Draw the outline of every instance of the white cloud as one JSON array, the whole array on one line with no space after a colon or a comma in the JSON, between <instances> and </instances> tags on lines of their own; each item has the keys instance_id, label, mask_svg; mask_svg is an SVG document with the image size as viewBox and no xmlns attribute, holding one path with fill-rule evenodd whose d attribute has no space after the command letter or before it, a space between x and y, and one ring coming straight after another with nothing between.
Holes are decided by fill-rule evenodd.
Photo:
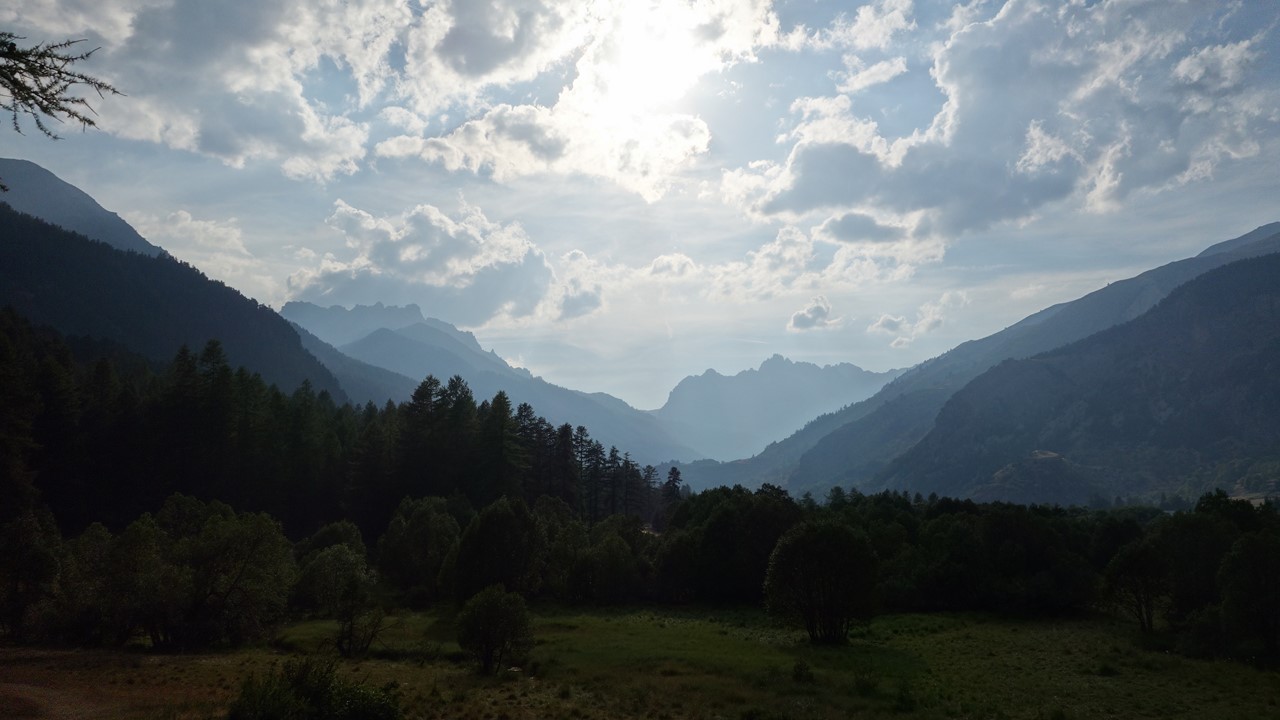
<instances>
[{"instance_id":1,"label":"white cloud","mask_svg":"<svg viewBox=\"0 0 1280 720\"><path fill-rule=\"evenodd\" d=\"M722 194L754 217L792 222L871 208L890 215L914 216L913 237L950 239L1000 223L1029 220L1048 207L1069 207L1096 212L1115 212L1137 194L1152 194L1211 175L1216 165L1259 153L1258 135L1273 132L1280 115L1280 81L1257 62L1256 40L1204 42L1216 34L1218 8L1199 3L1175 4L1146 0L1125 3L1063 4L1038 0L1017 0L998 7L975 2L931 30L947 33L936 43L927 44L931 74L942 99L929 123L890 135L852 93L873 81L897 82L897 66L889 59L864 68L861 59L849 63L849 73L836 76L832 95L798 99L792 106L794 125L781 138L790 151L783 162L764 162L724 172ZM846 22L847 41L902 57L897 38L909 28L908 4L875 3L866 11L879 22Z\"/></svg>"},{"instance_id":2,"label":"white cloud","mask_svg":"<svg viewBox=\"0 0 1280 720\"><path fill-rule=\"evenodd\" d=\"M898 33L915 29L916 23L911 18L913 11L913 0L877 0L860 6L852 19L842 17L829 29L816 35L810 43L817 47L849 47L861 50L887 48Z\"/></svg>"},{"instance_id":3,"label":"white cloud","mask_svg":"<svg viewBox=\"0 0 1280 720\"><path fill-rule=\"evenodd\" d=\"M604 3L591 13L579 16L536 3L526 14L505 15L501 42L489 43L493 29L460 31L457 24L437 39L442 48L450 34L484 39L473 52L487 49L505 59L514 45L521 43L526 25L554 16L557 32L568 40L529 51L516 66L491 62L477 63L475 77L487 84L506 84L538 75L550 62L539 53L562 59L577 53L571 81L551 104L497 104L441 137L400 136L379 143L375 152L384 157L418 157L454 171L465 170L505 183L528 175L573 174L604 178L652 203L667 194L693 159L706 153L712 135L705 121L696 115L666 110L703 76L754 58L756 50L779 42L777 20L766 1L690 3L659 0L653 3ZM425 113L439 106L444 99L414 85L418 111ZM431 80L431 85L450 87L452 77L446 68L444 74L412 73ZM488 3L485 28L490 28L498 5Z\"/></svg>"},{"instance_id":4,"label":"white cloud","mask_svg":"<svg viewBox=\"0 0 1280 720\"><path fill-rule=\"evenodd\" d=\"M221 281L264 303L280 300L282 288L247 247L237 219L231 218L223 221L198 219L186 210L179 210L164 216L159 216L136 212L126 213L125 218L140 234L178 259L191 264L213 279Z\"/></svg>"},{"instance_id":5,"label":"white cloud","mask_svg":"<svg viewBox=\"0 0 1280 720\"><path fill-rule=\"evenodd\" d=\"M937 329L943 325L948 309L964 306L969 303L968 293L961 291L947 291L940 296L938 300L924 303L917 309L915 321L909 321L906 317L887 314L883 314L866 329L866 333L892 336L891 348L907 348L918 338Z\"/></svg>"},{"instance_id":6,"label":"white cloud","mask_svg":"<svg viewBox=\"0 0 1280 720\"><path fill-rule=\"evenodd\" d=\"M832 306L825 296L820 295L812 299L808 305L792 314L787 326L788 331L795 332L835 328L841 324L842 318L832 316Z\"/></svg>"},{"instance_id":7,"label":"white cloud","mask_svg":"<svg viewBox=\"0 0 1280 720\"><path fill-rule=\"evenodd\" d=\"M545 257L518 224L501 224L488 219L480 208L463 203L453 216L432 205L419 205L396 217L378 217L338 200L327 223L342 234L350 252L345 260L328 255L318 266L297 275L290 282L295 298L345 304L384 302L393 304L418 303L429 314L461 325L476 326L502 315L518 317L532 315L546 296L554 278Z\"/></svg>"},{"instance_id":8,"label":"white cloud","mask_svg":"<svg viewBox=\"0 0 1280 720\"><path fill-rule=\"evenodd\" d=\"M378 144L376 154L387 157L415 156L440 164L450 171L467 170L505 183L531 174L577 174L606 178L652 202L663 196L673 184L675 175L694 157L705 152L711 136L705 122L692 116L662 115L640 117L624 127L607 128L582 115L556 107L498 105L478 119L468 121L446 136L424 139L401 135Z\"/></svg>"},{"instance_id":9,"label":"white cloud","mask_svg":"<svg viewBox=\"0 0 1280 720\"><path fill-rule=\"evenodd\" d=\"M907 72L906 58L900 56L892 59L878 62L868 67L863 61L855 56L847 56L845 60L847 71L844 78L836 88L839 93L853 94L873 86L885 83Z\"/></svg>"}]
</instances>

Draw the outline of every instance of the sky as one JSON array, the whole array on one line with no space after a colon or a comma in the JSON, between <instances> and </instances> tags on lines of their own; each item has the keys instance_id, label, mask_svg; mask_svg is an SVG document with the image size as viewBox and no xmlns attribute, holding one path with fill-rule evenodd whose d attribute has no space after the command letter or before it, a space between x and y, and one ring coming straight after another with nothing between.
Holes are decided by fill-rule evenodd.
<instances>
[{"instance_id":1,"label":"sky","mask_svg":"<svg viewBox=\"0 0 1280 720\"><path fill-rule=\"evenodd\" d=\"M292 299L331 305L419 303L425 313L473 331L484 346L556 384L615 395L643 409L658 408L679 379L708 369L733 374L776 354L820 364L850 362L873 371L912 365L1032 313L1280 219L1280 4L1270 0L1039 1L561 0L11 0L0 6L0 27L38 43L76 38L97 51L77 68L115 84L123 95L91 99L98 128L60 127L57 142L42 137L31 123L0 133L0 155L33 160L89 193L179 259L275 308Z\"/></svg>"}]
</instances>

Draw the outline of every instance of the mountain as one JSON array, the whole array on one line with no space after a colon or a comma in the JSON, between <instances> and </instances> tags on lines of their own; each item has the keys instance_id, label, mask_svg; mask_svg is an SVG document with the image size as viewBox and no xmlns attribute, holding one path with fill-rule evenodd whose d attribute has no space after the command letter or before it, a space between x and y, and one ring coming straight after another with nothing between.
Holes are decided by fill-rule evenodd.
<instances>
[{"instance_id":1,"label":"mountain","mask_svg":"<svg viewBox=\"0 0 1280 720\"><path fill-rule=\"evenodd\" d=\"M693 488L736 483L751 485L767 482L784 485L795 494L811 492L819 496L834 485L863 487L897 455L926 435L947 398L981 373L1006 359L1027 357L1067 344L1143 314L1179 285L1207 271L1239 259L1280 251L1280 223L1271 223L1238 238L1216 244L1195 257L1177 261L1110 285L1076 300L1052 306L990 336L962 344L944 354L909 369L870 398L814 420L792 436L771 445L754 458L716 465L707 463L682 468L683 475Z\"/></svg>"},{"instance_id":2,"label":"mountain","mask_svg":"<svg viewBox=\"0 0 1280 720\"><path fill-rule=\"evenodd\" d=\"M749 369L728 377L710 369L700 375L683 378L673 389L663 407L652 412L672 433L705 452L712 458L725 460L753 456L773 441L789 436L815 416L834 411L848 404L867 398L903 371L870 372L848 363L823 366L805 362L795 362L775 354L756 369Z\"/></svg>"},{"instance_id":3,"label":"mountain","mask_svg":"<svg viewBox=\"0 0 1280 720\"><path fill-rule=\"evenodd\" d=\"M527 403L552 424L586 425L594 439L629 453L641 464L694 459L702 454L666 430L656 418L609 395L585 393L553 385L520 368L513 368L492 351L485 351L473 335L440 320L422 317L418 307L362 306L349 310L340 307L324 308L307 303L288 303L282 312L311 333L325 332L335 338L367 323L417 317L417 321L399 328L381 327L356 340L339 346L336 351L350 358L419 381L431 374L444 382L456 374L465 379L478 401L491 398L500 390L505 391L514 404Z\"/></svg>"},{"instance_id":4,"label":"mountain","mask_svg":"<svg viewBox=\"0 0 1280 720\"><path fill-rule=\"evenodd\" d=\"M281 308L280 313L286 319L305 328L318 338L336 348L363 338L376 330L386 328L399 328L427 321L417 304L401 306L388 306L378 303L369 306L359 305L349 309L338 305L324 307L308 302L290 301Z\"/></svg>"},{"instance_id":5,"label":"mountain","mask_svg":"<svg viewBox=\"0 0 1280 720\"><path fill-rule=\"evenodd\" d=\"M0 195L0 200L16 210L119 249L154 256L162 254L164 250L146 241L123 219L99 205L92 197L36 164L25 160L0 158L0 178L10 190Z\"/></svg>"},{"instance_id":6,"label":"mountain","mask_svg":"<svg viewBox=\"0 0 1280 720\"><path fill-rule=\"evenodd\" d=\"M35 325L48 325L62 333L111 340L153 360L169 361L183 344L198 354L210 339L219 340L231 366L243 365L288 392L308 380L316 392L327 391L339 403L347 398L333 374L303 348L297 332L274 311L167 255L149 255L121 251L0 204L0 306L9 305Z\"/></svg>"},{"instance_id":7,"label":"mountain","mask_svg":"<svg viewBox=\"0 0 1280 720\"><path fill-rule=\"evenodd\" d=\"M398 403L408 400L419 383L407 376L349 357L295 323L290 323L300 338L303 347L309 352L336 377L351 402L362 405L369 402L382 407L389 399Z\"/></svg>"},{"instance_id":8,"label":"mountain","mask_svg":"<svg viewBox=\"0 0 1280 720\"><path fill-rule=\"evenodd\" d=\"M1280 456L1280 253L1231 263L1186 282L1145 315L1063 347L1030 358L1007 361L981 374L946 402L930 432L875 479L875 486L987 500L1083 502L1091 497L1138 496L1189 490L1192 495L1210 488L1273 479Z\"/></svg>"},{"instance_id":9,"label":"mountain","mask_svg":"<svg viewBox=\"0 0 1280 720\"><path fill-rule=\"evenodd\" d=\"M862 487L902 450L924 437L946 400L972 379L1006 359L1024 358L1062 346L1142 315L1181 284L1232 261L1280 251L1280 223L1272 223L1239 238L1214 245L1193 258L1176 261L1107 286L1081 298L1047 308L998 333L960 346L909 370L862 406L850 408L849 422L827 436L803 454L789 480L790 488L820 491L837 484ZM890 442L867 443L865 437L881 432L886 425L897 425L905 429ZM915 400L888 407L889 400L912 396Z\"/></svg>"}]
</instances>

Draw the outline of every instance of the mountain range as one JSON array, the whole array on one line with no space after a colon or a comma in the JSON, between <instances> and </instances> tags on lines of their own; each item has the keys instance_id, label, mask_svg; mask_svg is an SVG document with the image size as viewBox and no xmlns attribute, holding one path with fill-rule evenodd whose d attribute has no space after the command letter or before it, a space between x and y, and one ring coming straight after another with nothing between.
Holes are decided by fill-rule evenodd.
<instances>
[{"instance_id":1,"label":"mountain range","mask_svg":"<svg viewBox=\"0 0 1280 720\"><path fill-rule=\"evenodd\" d=\"M666 427L713 459L730 459L751 456L763 450L769 443L792 434L817 415L830 412L870 396L904 371L871 372L849 363L821 366L806 362L795 362L775 353L756 369L748 369L728 377L710 369L699 375L686 377L673 388L665 404L652 412Z\"/></svg>"},{"instance_id":2,"label":"mountain range","mask_svg":"<svg viewBox=\"0 0 1280 720\"><path fill-rule=\"evenodd\" d=\"M231 363L245 366L288 391L304 382L342 402L405 401L426 375L464 377L480 401L502 390L555 424L585 425L604 446L615 445L641 463L675 462L694 490L719 485L774 483L798 494L822 494L832 487L925 491L984 499L1066 502L1161 492L1195 492L1218 483L1248 490L1272 477L1279 453L1269 419L1276 416L1275 285L1279 282L1280 222L1032 315L995 334L959 346L912 368L875 374L846 363L821 367L776 356L731 377L710 370L679 382L659 410L639 411L616 397L559 387L485 349L473 334L425 315L418 306L325 307L290 302L278 313L174 259L82 192L29 162L0 159L0 176L14 189L0 197L0 303L63 334L104 339L157 361L169 360L182 344L198 352L211 339L219 339Z\"/></svg>"},{"instance_id":3,"label":"mountain range","mask_svg":"<svg viewBox=\"0 0 1280 720\"><path fill-rule=\"evenodd\" d=\"M945 402L973 379L1004 360L1025 358L1065 345L1142 315L1178 286L1210 270L1238 260L1280 251L1280 223L1271 223L1235 239L1215 244L1195 257L1177 261L1105 287L1077 300L1048 307L991 336L964 343L937 357L910 368L871 397L815 419L795 434L771 445L752 458L725 463L700 462L680 467L685 478L695 488L737 483L751 486L766 482L782 485L797 495L808 491L820 496L833 486L872 488L877 474L928 434Z\"/></svg>"},{"instance_id":4,"label":"mountain range","mask_svg":"<svg viewBox=\"0 0 1280 720\"><path fill-rule=\"evenodd\" d=\"M1142 316L1052 351L1023 359L1006 361L984 372L947 400L929 433L875 478L874 486L1014 502L1085 503L1091 498L1178 492L1193 496L1217 486L1259 485L1250 489L1275 491L1275 469L1280 466L1280 254L1232 262L1188 281Z\"/></svg>"}]
</instances>

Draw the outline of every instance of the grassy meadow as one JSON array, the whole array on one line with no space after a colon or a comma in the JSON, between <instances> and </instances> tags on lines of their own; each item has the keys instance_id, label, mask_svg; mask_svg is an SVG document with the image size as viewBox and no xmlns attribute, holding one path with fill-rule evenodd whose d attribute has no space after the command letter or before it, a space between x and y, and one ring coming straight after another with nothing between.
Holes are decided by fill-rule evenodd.
<instances>
[{"instance_id":1,"label":"grassy meadow","mask_svg":"<svg viewBox=\"0 0 1280 720\"><path fill-rule=\"evenodd\" d=\"M1138 648L1128 626L1104 618L1026 622L978 615L900 615L879 617L843 647L811 647L802 632L780 627L761 612L654 609L604 610L534 607L536 646L524 667L492 679L476 676L455 643L452 616L438 613L400 615L366 660L341 662L340 673L375 686L396 682L408 717L498 720L522 718L723 718L734 720L785 718L1213 718L1223 720L1280 717L1280 673L1233 662L1199 661ZM0 647L0 718L219 718L247 675L264 673L299 655L329 655L330 623L316 621L287 626L270 646L216 654L158 655L140 649L132 652Z\"/></svg>"}]
</instances>

